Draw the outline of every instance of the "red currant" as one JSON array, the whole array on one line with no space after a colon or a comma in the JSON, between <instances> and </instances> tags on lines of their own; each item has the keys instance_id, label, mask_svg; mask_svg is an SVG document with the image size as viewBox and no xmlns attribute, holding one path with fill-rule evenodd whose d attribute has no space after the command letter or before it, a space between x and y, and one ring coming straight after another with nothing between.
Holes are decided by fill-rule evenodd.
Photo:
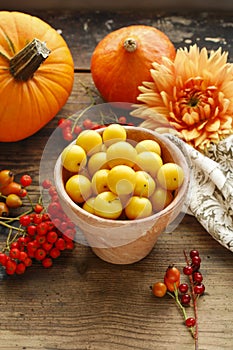
<instances>
[{"instance_id":1,"label":"red currant","mask_svg":"<svg viewBox=\"0 0 233 350\"><path fill-rule=\"evenodd\" d=\"M188 305L189 304L191 300L191 296L188 294L183 294L180 299L182 305Z\"/></svg>"},{"instance_id":2,"label":"red currant","mask_svg":"<svg viewBox=\"0 0 233 350\"><path fill-rule=\"evenodd\" d=\"M201 283L195 286L194 287L194 293L198 295L202 295L204 293L205 289L205 288L204 284Z\"/></svg>"},{"instance_id":3,"label":"red currant","mask_svg":"<svg viewBox=\"0 0 233 350\"><path fill-rule=\"evenodd\" d=\"M180 293L187 293L187 292L189 288L188 284L187 283L183 283L179 285L179 289Z\"/></svg>"},{"instance_id":4,"label":"red currant","mask_svg":"<svg viewBox=\"0 0 233 350\"><path fill-rule=\"evenodd\" d=\"M194 272L193 275L193 280L196 282L201 283L203 279L203 277L201 273L199 272Z\"/></svg>"},{"instance_id":5,"label":"red currant","mask_svg":"<svg viewBox=\"0 0 233 350\"><path fill-rule=\"evenodd\" d=\"M198 250L192 250L191 249L190 254L191 259L195 256L199 256L199 254Z\"/></svg>"},{"instance_id":6,"label":"red currant","mask_svg":"<svg viewBox=\"0 0 233 350\"><path fill-rule=\"evenodd\" d=\"M193 256L192 259L192 264L195 266L200 266L201 260L201 258L200 257L196 255L197 256Z\"/></svg>"},{"instance_id":7,"label":"red currant","mask_svg":"<svg viewBox=\"0 0 233 350\"><path fill-rule=\"evenodd\" d=\"M121 116L118 118L118 122L121 124L126 124L127 122L127 120L125 116Z\"/></svg>"},{"instance_id":8,"label":"red currant","mask_svg":"<svg viewBox=\"0 0 233 350\"><path fill-rule=\"evenodd\" d=\"M62 132L62 133L64 140L68 141L72 141L73 139L73 135L70 127L67 127L63 129Z\"/></svg>"},{"instance_id":9,"label":"red currant","mask_svg":"<svg viewBox=\"0 0 233 350\"><path fill-rule=\"evenodd\" d=\"M193 268L190 266L188 265L183 268L183 273L186 275L191 275L193 272Z\"/></svg>"},{"instance_id":10,"label":"red currant","mask_svg":"<svg viewBox=\"0 0 233 350\"><path fill-rule=\"evenodd\" d=\"M79 126L77 124L74 129L74 133L77 135L81 133L83 129Z\"/></svg>"},{"instance_id":11,"label":"red currant","mask_svg":"<svg viewBox=\"0 0 233 350\"><path fill-rule=\"evenodd\" d=\"M93 122L88 118L84 120L83 123L83 127L86 129L91 129L93 125Z\"/></svg>"},{"instance_id":12,"label":"red currant","mask_svg":"<svg viewBox=\"0 0 233 350\"><path fill-rule=\"evenodd\" d=\"M65 118L60 118L58 121L58 127L62 128L66 126L66 122L65 124L66 120Z\"/></svg>"},{"instance_id":13,"label":"red currant","mask_svg":"<svg viewBox=\"0 0 233 350\"><path fill-rule=\"evenodd\" d=\"M191 317L187 318L185 321L185 325L190 328L190 327L194 327L196 323L196 322L195 318Z\"/></svg>"}]
</instances>

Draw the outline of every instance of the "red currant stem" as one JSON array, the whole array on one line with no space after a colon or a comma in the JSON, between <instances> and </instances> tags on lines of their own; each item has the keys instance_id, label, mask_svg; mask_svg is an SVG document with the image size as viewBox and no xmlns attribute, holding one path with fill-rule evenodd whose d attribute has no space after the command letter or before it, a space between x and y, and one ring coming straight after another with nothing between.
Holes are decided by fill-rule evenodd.
<instances>
[{"instance_id":1,"label":"red currant stem","mask_svg":"<svg viewBox=\"0 0 233 350\"><path fill-rule=\"evenodd\" d=\"M93 102L83 110L78 116L75 120L72 127L71 132L73 132L75 128L75 127L77 124L80 118L83 116L85 112L89 110L95 103Z\"/></svg>"},{"instance_id":2,"label":"red currant stem","mask_svg":"<svg viewBox=\"0 0 233 350\"><path fill-rule=\"evenodd\" d=\"M195 326L195 331L194 335L195 343L195 350L198 350L198 312L197 301L198 299L194 291L194 284L193 277L194 276L190 275L187 277L189 278L189 282L191 287L191 294L193 305L195 320L196 321ZM183 251L186 263L188 266L190 263L190 262L187 255L185 251Z\"/></svg>"},{"instance_id":3,"label":"red currant stem","mask_svg":"<svg viewBox=\"0 0 233 350\"><path fill-rule=\"evenodd\" d=\"M98 91L95 90L86 85L80 80L79 81L79 82L85 90L87 94L90 98L92 102L92 104L95 104L95 99L94 101L93 93L95 93L95 95L100 96L98 92Z\"/></svg>"},{"instance_id":4,"label":"red currant stem","mask_svg":"<svg viewBox=\"0 0 233 350\"><path fill-rule=\"evenodd\" d=\"M181 311L184 319L186 321L187 317L188 319L185 308L183 307L181 303L180 303L178 290L176 284L174 284L174 296L172 293L168 292L166 293L169 295L174 299L175 299L175 301L177 305ZM195 338L195 335L193 327L190 327L189 329L191 333L193 338Z\"/></svg>"}]
</instances>

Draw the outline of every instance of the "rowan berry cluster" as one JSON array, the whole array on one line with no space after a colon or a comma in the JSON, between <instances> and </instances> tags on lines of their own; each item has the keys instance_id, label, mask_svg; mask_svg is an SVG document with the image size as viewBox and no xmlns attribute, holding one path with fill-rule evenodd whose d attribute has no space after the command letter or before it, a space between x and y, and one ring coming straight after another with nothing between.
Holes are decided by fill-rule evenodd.
<instances>
[{"instance_id":1,"label":"rowan berry cluster","mask_svg":"<svg viewBox=\"0 0 233 350\"><path fill-rule=\"evenodd\" d=\"M8 275L19 274L23 274L27 268L32 265L33 261L40 261L45 268L50 268L53 264L53 260L59 257L62 251L67 250L72 250L74 247L75 226L64 213L60 205L56 190L50 181L45 180L42 185L48 191L50 198L50 203L46 209L40 201L34 205L30 200L31 208L25 212L17 216L12 215L9 209L16 208L23 205L22 200L19 206L10 206L0 212L0 226L7 231L7 238L0 252L0 264ZM6 185L8 187L13 183L14 175L10 170L1 170L0 175L1 197L5 199L6 206L8 196L15 193L10 193L6 196L2 194ZM32 180L29 175L23 175L20 180L21 189L17 186L18 190L25 192L27 197L30 198L26 189L31 184ZM4 179L9 179L4 183L1 176L1 173L5 175ZM16 188L16 184L10 188Z\"/></svg>"},{"instance_id":2,"label":"rowan berry cluster","mask_svg":"<svg viewBox=\"0 0 233 350\"><path fill-rule=\"evenodd\" d=\"M205 286L203 283L203 276L201 272L200 273L201 259L198 250L191 250L188 256L184 250L184 255L186 264L182 270L183 275L189 280L181 283L181 272L177 267L173 265L168 267L165 273L163 281L156 282L151 286L152 294L158 297L162 297L166 295L166 294L172 297L181 311L184 318L184 322L191 332L192 335L195 340L195 349L198 349L198 318L197 301L200 296L204 294L205 290ZM186 311L187 306L192 306L194 313L194 317L188 317Z\"/></svg>"}]
</instances>

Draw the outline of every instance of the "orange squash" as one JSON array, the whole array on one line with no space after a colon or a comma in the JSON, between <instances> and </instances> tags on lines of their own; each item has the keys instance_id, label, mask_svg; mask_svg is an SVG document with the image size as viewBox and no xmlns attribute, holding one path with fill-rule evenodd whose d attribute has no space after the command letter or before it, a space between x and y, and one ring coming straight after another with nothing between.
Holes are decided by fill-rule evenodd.
<instances>
[{"instance_id":1,"label":"orange squash","mask_svg":"<svg viewBox=\"0 0 233 350\"><path fill-rule=\"evenodd\" d=\"M110 102L121 102L136 103L139 92L138 87L144 81L151 81L150 69L152 68L152 62L161 62L162 56L166 56L172 60L175 58L176 51L173 44L165 33L152 26L142 25L132 25L127 27L123 27L107 34L97 45L92 55L91 62L91 70L93 81L105 101Z\"/></svg>"},{"instance_id":2,"label":"orange squash","mask_svg":"<svg viewBox=\"0 0 233 350\"><path fill-rule=\"evenodd\" d=\"M40 19L34 16L20 12L16 12L0 11L0 120L0 141L5 142L11 142L21 140L35 133L51 120L65 104L72 90L74 75L74 66L72 56L68 47L65 41L59 33L47 23Z\"/></svg>"}]
</instances>

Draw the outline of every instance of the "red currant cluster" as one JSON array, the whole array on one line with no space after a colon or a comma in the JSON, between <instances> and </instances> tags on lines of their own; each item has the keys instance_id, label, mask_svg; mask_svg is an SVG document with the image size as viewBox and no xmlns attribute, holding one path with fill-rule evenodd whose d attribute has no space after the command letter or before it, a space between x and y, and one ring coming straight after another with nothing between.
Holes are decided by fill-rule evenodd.
<instances>
[{"instance_id":1,"label":"red currant cluster","mask_svg":"<svg viewBox=\"0 0 233 350\"><path fill-rule=\"evenodd\" d=\"M97 123L88 118L84 119L81 125L77 125L77 120L73 122L72 118L64 119L66 118L61 118L58 122L58 126L60 127L62 131L62 135L63 139L67 141L71 141L75 139L75 138L81 131L86 130L95 130L100 128L106 126L106 123L104 121L100 123ZM118 123L124 125L134 125L131 123L127 123L127 119L124 115L117 118L115 115L114 119L114 123Z\"/></svg>"},{"instance_id":2,"label":"red currant cluster","mask_svg":"<svg viewBox=\"0 0 233 350\"><path fill-rule=\"evenodd\" d=\"M8 231L8 233L5 245L0 253L0 263L8 275L19 274L23 274L28 266L32 266L33 260L40 261L45 268L51 267L54 259L58 258L63 250L72 250L74 247L75 226L67 217L64 213L59 203L58 197L55 189L49 181L45 180L43 183L43 188L48 190L51 200L47 209L40 203L33 204L31 209L18 216L9 217L9 211L0 214L0 226L5 227ZM33 179L28 175L24 175L19 182L26 187L30 185Z\"/></svg>"},{"instance_id":3,"label":"red currant cluster","mask_svg":"<svg viewBox=\"0 0 233 350\"><path fill-rule=\"evenodd\" d=\"M197 328L197 301L200 296L204 294L205 290L205 286L202 282L203 280L203 276L199 269L201 265L201 258L199 254L198 250L191 250L188 257L185 251L184 252L185 259L186 263L182 271L184 275L188 277L188 281L181 283L181 274L179 269L173 265L168 267L165 273L163 282L155 282L151 288L154 295L158 297L162 297L167 294L171 296L175 301L177 305L181 310L184 318L185 324L191 331L193 338L194 336L196 347L197 348L198 331ZM194 312L194 317L188 317L186 313L186 306L193 306Z\"/></svg>"}]
</instances>

